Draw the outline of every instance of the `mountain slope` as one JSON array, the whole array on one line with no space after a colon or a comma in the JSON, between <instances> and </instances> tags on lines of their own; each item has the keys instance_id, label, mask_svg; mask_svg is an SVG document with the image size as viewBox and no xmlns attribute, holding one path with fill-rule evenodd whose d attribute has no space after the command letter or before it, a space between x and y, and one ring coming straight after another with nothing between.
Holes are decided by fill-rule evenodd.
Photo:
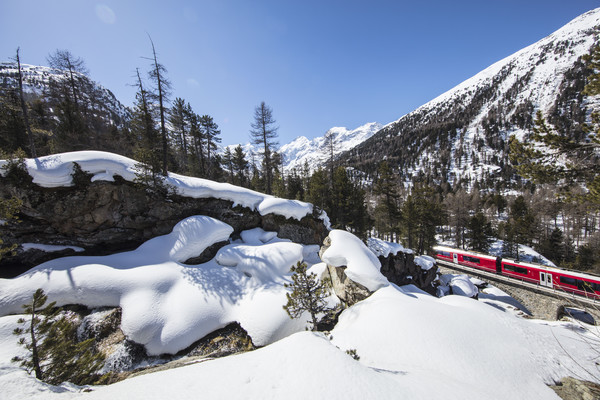
<instances>
[{"instance_id":1,"label":"mountain slope","mask_svg":"<svg viewBox=\"0 0 600 400\"><path fill-rule=\"evenodd\" d=\"M83 85L84 99L89 107L96 114L105 118L113 123L119 124L130 117L130 110L119 101L112 92L88 77L79 73L75 73L75 78ZM25 64L21 64L24 90L28 97L39 97L48 91L52 80L60 82L64 80L68 79L68 72L60 69L43 66L38 66ZM18 87L18 70L16 64L12 63L0 63L0 87Z\"/></svg>"},{"instance_id":2,"label":"mountain slope","mask_svg":"<svg viewBox=\"0 0 600 400\"><path fill-rule=\"evenodd\" d=\"M589 72L580 58L589 53L595 42L595 35L600 32L600 8L580 16L549 36L496 63L469 79L412 112L389 124L376 134L344 155L351 165L368 173L374 173L380 160L386 158L405 181L432 179L438 182L446 181L453 183L463 179L468 185L478 181L488 188L500 179L507 181L514 177L508 161L508 137L513 134L521 137L531 129L533 117L538 109L554 124L571 137L582 138L582 124L589 116L589 105L598 99L582 97L581 93Z\"/></svg>"}]
</instances>

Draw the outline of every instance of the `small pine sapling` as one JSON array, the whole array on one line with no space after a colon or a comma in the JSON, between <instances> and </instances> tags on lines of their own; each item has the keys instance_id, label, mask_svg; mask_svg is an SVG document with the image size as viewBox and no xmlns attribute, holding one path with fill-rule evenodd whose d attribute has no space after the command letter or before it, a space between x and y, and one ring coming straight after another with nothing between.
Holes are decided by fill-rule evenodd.
<instances>
[{"instance_id":1,"label":"small pine sapling","mask_svg":"<svg viewBox=\"0 0 600 400\"><path fill-rule=\"evenodd\" d=\"M94 338L79 342L77 338L77 327L70 319L63 315L59 315L60 309L55 307L55 302L46 305L47 297L41 288L34 293L32 302L23 306L25 313L31 316L30 320L19 319L18 323L29 325L25 328L16 328L13 333L20 336L18 343L31 352L27 358L14 357L12 361L20 363L28 372L35 371L36 378L50 384L56 385L68 381L79 385L92 384L98 380L100 376L98 372L104 362L104 356L96 351Z\"/></svg>"},{"instance_id":2,"label":"small pine sapling","mask_svg":"<svg viewBox=\"0 0 600 400\"><path fill-rule=\"evenodd\" d=\"M292 278L292 283L283 285L287 288L293 289L291 293L286 293L288 302L283 307L292 319L300 318L304 312L309 312L312 320L306 321L312 324L312 331L316 331L318 322L317 317L320 314L329 314L334 309L329 307L326 300L329 295L329 289L331 285L330 281L327 277L319 281L316 274L312 273L307 273L307 265L303 262L298 262L296 266L292 266L290 270L293 273Z\"/></svg>"}]
</instances>

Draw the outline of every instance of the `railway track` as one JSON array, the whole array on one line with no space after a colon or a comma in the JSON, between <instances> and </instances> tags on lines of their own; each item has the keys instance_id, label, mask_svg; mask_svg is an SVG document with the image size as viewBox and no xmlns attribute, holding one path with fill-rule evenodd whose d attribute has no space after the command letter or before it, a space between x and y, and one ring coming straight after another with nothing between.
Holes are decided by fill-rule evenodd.
<instances>
[{"instance_id":1,"label":"railway track","mask_svg":"<svg viewBox=\"0 0 600 400\"><path fill-rule=\"evenodd\" d=\"M594 307L596 309L600 309L600 300L577 295L566 292L561 289L552 288L528 282L486 271L457 264L452 262L436 259L437 264L461 272L476 276L483 279L491 281L500 282L515 287L546 295L558 299L568 301L575 305Z\"/></svg>"}]
</instances>

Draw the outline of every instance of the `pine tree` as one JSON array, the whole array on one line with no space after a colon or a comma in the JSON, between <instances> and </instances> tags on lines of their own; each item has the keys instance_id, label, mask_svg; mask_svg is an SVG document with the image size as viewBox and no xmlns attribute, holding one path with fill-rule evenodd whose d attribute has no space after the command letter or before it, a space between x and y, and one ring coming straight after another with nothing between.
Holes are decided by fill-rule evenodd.
<instances>
[{"instance_id":1,"label":"pine tree","mask_svg":"<svg viewBox=\"0 0 600 400\"><path fill-rule=\"evenodd\" d=\"M469 247L473 250L487 253L493 240L493 232L491 224L482 212L478 212L469 219L467 227L468 231L467 237L469 240Z\"/></svg>"},{"instance_id":2,"label":"pine tree","mask_svg":"<svg viewBox=\"0 0 600 400\"><path fill-rule=\"evenodd\" d=\"M283 285L287 288L293 289L291 293L286 293L287 303L283 307L292 319L300 318L306 312L310 313L311 318L308 322L311 326L311 331L317 331L318 316L322 314L329 314L333 309L327 305L327 299L329 295L330 282L328 278L324 278L319 281L316 274L312 273L307 273L307 264L299 261L296 265L291 267L292 277L292 283Z\"/></svg>"},{"instance_id":3,"label":"pine tree","mask_svg":"<svg viewBox=\"0 0 600 400\"><path fill-rule=\"evenodd\" d=\"M234 182L234 174L233 159L233 155L229 146L226 146L222 157L222 161L228 174L228 178L227 180L228 182L233 184Z\"/></svg>"},{"instance_id":4,"label":"pine tree","mask_svg":"<svg viewBox=\"0 0 600 400\"><path fill-rule=\"evenodd\" d=\"M261 151L263 158L265 185L265 190L267 194L272 194L272 187L274 171L274 167L272 159L273 154L277 145L276 139L278 127L275 126L276 121L273 117L271 108L263 102L255 108L254 121L251 125L250 135L252 143L263 147Z\"/></svg>"},{"instance_id":5,"label":"pine tree","mask_svg":"<svg viewBox=\"0 0 600 400\"><path fill-rule=\"evenodd\" d=\"M215 163L214 154L216 154L217 144L221 142L220 133L218 126L214 121L212 117L208 115L203 115L199 120L203 135L205 144L206 154L207 177L210 179L214 179L214 170L219 163Z\"/></svg>"},{"instance_id":6,"label":"pine tree","mask_svg":"<svg viewBox=\"0 0 600 400\"><path fill-rule=\"evenodd\" d=\"M18 221L18 217L17 215L20 210L22 206L22 201L16 198L6 199L0 198L0 220L6 223L9 221ZM11 246L3 247L4 241L0 237L0 261L5 254L14 252L18 245L15 244Z\"/></svg>"},{"instance_id":7,"label":"pine tree","mask_svg":"<svg viewBox=\"0 0 600 400\"><path fill-rule=\"evenodd\" d=\"M246 186L247 177L246 175L248 170L249 164L245 157L245 154L240 144L234 150L232 157L232 163L235 174L237 185L242 186Z\"/></svg>"},{"instance_id":8,"label":"pine tree","mask_svg":"<svg viewBox=\"0 0 600 400\"><path fill-rule=\"evenodd\" d=\"M399 220L399 212L397 203L399 197L396 183L391 169L387 161L382 161L379 166L377 180L373 189L374 194L380 197L375 208L375 218L378 231L382 234L393 236L397 231Z\"/></svg>"},{"instance_id":9,"label":"pine tree","mask_svg":"<svg viewBox=\"0 0 600 400\"><path fill-rule=\"evenodd\" d=\"M104 356L95 350L94 338L79 342L77 338L77 326L65 316L59 316L60 309L55 307L55 302L46 305L47 298L42 289L38 289L33 296L32 302L24 306L25 313L30 315L29 321L20 318L18 323L28 325L27 329L15 328L14 334L20 336L19 344L25 347L31 352L31 356L27 358L14 357L13 362L19 362L30 374L33 370L37 379L55 385L68 381L80 385L91 384L97 381L99 377L98 373L104 362Z\"/></svg>"},{"instance_id":10,"label":"pine tree","mask_svg":"<svg viewBox=\"0 0 600 400\"><path fill-rule=\"evenodd\" d=\"M309 181L308 187L309 185L307 200L315 206L321 209L325 209L327 205L330 191L329 192L328 180L326 174L326 172L319 168L312 175Z\"/></svg>"},{"instance_id":11,"label":"pine tree","mask_svg":"<svg viewBox=\"0 0 600 400\"><path fill-rule=\"evenodd\" d=\"M172 129L172 137L177 147L178 161L179 165L183 171L188 171L188 137L189 125L186 110L188 106L184 99L177 97L174 101L168 115L168 119Z\"/></svg>"},{"instance_id":12,"label":"pine tree","mask_svg":"<svg viewBox=\"0 0 600 400\"><path fill-rule=\"evenodd\" d=\"M409 248L414 248L418 254L423 254L433 246L436 241L435 237L437 227L442 226L446 221L446 214L444 209L433 189L426 186L416 186L407 198L402 207L402 212L403 232L407 240Z\"/></svg>"},{"instance_id":13,"label":"pine tree","mask_svg":"<svg viewBox=\"0 0 600 400\"><path fill-rule=\"evenodd\" d=\"M189 131L192 142L192 150L195 166L194 171L201 177L206 177L205 138L200 122L200 116L194 113L189 103L186 109L186 118L190 126Z\"/></svg>"}]
</instances>

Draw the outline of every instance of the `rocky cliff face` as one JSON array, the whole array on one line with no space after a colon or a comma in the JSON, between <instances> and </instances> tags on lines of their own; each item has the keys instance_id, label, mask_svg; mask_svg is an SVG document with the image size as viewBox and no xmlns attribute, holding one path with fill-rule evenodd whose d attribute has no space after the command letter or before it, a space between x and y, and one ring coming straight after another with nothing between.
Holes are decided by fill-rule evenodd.
<instances>
[{"instance_id":1,"label":"rocky cliff face","mask_svg":"<svg viewBox=\"0 0 600 400\"><path fill-rule=\"evenodd\" d=\"M9 223L0 226L0 235L7 245L20 245L15 256L7 256L0 261L0 277L13 277L42 262L67 255L75 255L75 250L66 248L62 250L50 252L22 245L29 243L60 246L70 246L84 250L77 255L102 255L134 249L150 238L169 233L175 224L187 217L194 215L206 215L220 220L234 227L234 237L244 230L260 227L265 230L277 232L279 237L303 244L321 244L327 233L327 228L317 216L306 216L300 221L273 214L262 216L257 212L240 206L234 207L232 202L213 198L197 199L175 195L164 195L116 177L115 182L99 181L94 182L78 179L75 187L43 188L34 184L15 184L6 178L0 178L0 196L6 198L15 197L24 202L17 223ZM189 262L199 263L212 258L211 254L206 254ZM219 246L213 247L206 251L214 255Z\"/></svg>"}]
</instances>

